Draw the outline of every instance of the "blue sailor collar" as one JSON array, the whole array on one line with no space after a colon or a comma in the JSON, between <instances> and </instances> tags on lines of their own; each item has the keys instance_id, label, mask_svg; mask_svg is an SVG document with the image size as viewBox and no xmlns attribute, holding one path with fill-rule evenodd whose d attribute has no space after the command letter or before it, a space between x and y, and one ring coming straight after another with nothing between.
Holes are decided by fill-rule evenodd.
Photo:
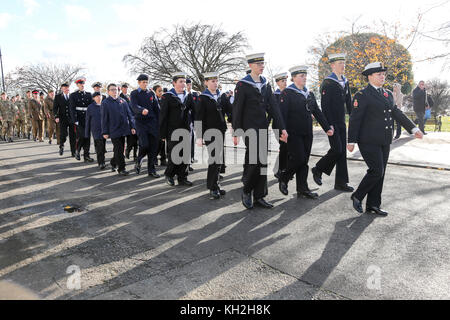
<instances>
[{"instance_id":1,"label":"blue sailor collar","mask_svg":"<svg viewBox=\"0 0 450 320\"><path fill-rule=\"evenodd\" d=\"M175 88L173 88L166 93L168 93L179 99L178 93L176 92ZM182 100L183 104L187 96L186 91L185 89L183 92L184 96Z\"/></svg>"},{"instance_id":2,"label":"blue sailor collar","mask_svg":"<svg viewBox=\"0 0 450 320\"><path fill-rule=\"evenodd\" d=\"M335 73L333 73L335 72L331 73L331 75L326 78L332 80L338 83L342 86L342 81L340 81ZM345 86L348 82L347 78L343 75L342 74L342 79L344 83L344 88Z\"/></svg>"},{"instance_id":3,"label":"blue sailor collar","mask_svg":"<svg viewBox=\"0 0 450 320\"><path fill-rule=\"evenodd\" d=\"M216 91L217 97L217 99L213 97L215 96L208 90L210 89L206 89L205 91L201 93L201 95L206 96L216 101L217 101L220 96L220 91L218 90Z\"/></svg>"},{"instance_id":4,"label":"blue sailor collar","mask_svg":"<svg viewBox=\"0 0 450 320\"><path fill-rule=\"evenodd\" d=\"M256 88L260 91L262 90L262 88L266 86L267 85L267 81L266 78L261 75L260 77L261 83L262 84L261 89L256 85L256 83L253 79L250 74L248 75L239 81L247 83Z\"/></svg>"},{"instance_id":5,"label":"blue sailor collar","mask_svg":"<svg viewBox=\"0 0 450 320\"><path fill-rule=\"evenodd\" d=\"M279 95L281 94L281 90L279 88L272 94Z\"/></svg>"},{"instance_id":6,"label":"blue sailor collar","mask_svg":"<svg viewBox=\"0 0 450 320\"><path fill-rule=\"evenodd\" d=\"M308 97L310 92L309 91L305 86L303 90L299 89L294 83L292 84L285 89L289 89L301 94L307 99Z\"/></svg>"},{"instance_id":7,"label":"blue sailor collar","mask_svg":"<svg viewBox=\"0 0 450 320\"><path fill-rule=\"evenodd\" d=\"M144 90L139 87L138 89L137 89L139 93L143 91L146 92L148 92L148 88L147 90Z\"/></svg>"}]
</instances>

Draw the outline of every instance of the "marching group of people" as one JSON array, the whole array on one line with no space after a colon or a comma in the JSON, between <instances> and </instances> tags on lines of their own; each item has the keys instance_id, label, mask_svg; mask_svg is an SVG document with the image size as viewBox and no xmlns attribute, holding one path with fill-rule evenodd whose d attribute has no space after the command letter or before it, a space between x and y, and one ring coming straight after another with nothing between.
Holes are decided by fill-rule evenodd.
<instances>
[{"instance_id":1,"label":"marching group of people","mask_svg":"<svg viewBox=\"0 0 450 320\"><path fill-rule=\"evenodd\" d=\"M99 170L105 170L106 139L111 139L114 154L110 162L112 171L117 171L120 176L128 176L124 160L133 153L136 173L141 174L143 161L147 156L147 174L153 178L160 178L156 170L158 153L161 157L161 165L167 165L164 174L167 185L174 186L176 177L178 185L193 186L187 177L194 159L194 141L199 147L206 145L209 155L207 185L211 199L218 199L227 193L219 186L225 169L224 142L228 122L232 125L233 144L238 145L242 139L246 148L242 180L242 203L247 210L255 207L272 208L272 204L264 200L268 193L267 180L267 159L270 122L279 138L280 148L275 175L278 179L280 193L289 195L289 184L295 175L297 196L317 200L318 194L311 191L307 182L311 149L313 141L313 116L329 138L330 150L311 170L315 184L322 185L323 174L330 176L336 168L335 190L352 193L351 200L356 211L363 214L362 201L367 197L366 212L384 216L388 214L381 209L381 196L395 121L416 137L422 139L423 133L397 106L392 92L383 88L387 70L383 63L375 62L366 66L363 72L369 82L368 86L352 97L348 80L344 77L346 54L333 54L328 57L332 72L320 86L321 106L317 103L315 95L306 86L308 70L306 66L295 66L286 73L275 75L278 88L275 92L262 74L264 70L264 54L247 55L249 68L245 77L237 82L234 92L220 93L219 72L203 73L205 89L201 94L192 90L192 84L185 73L177 72L172 79L173 88L169 90L157 85L149 89L149 77L142 73L137 79L137 89L128 94L128 84L107 84L107 97L100 92L102 83L93 83L94 93L85 92L85 78L76 78L77 91L70 93L68 83L61 84L61 92L56 95L50 91L42 101L37 90L29 92L24 100L18 95L10 100L2 93L1 110L2 134L7 141L12 141L14 125L19 136L30 139L31 131L35 141L43 141L44 119L47 119L49 143L56 131L60 155L64 155L64 145L69 136L72 157L80 161L82 151L84 161L88 163L95 161L90 157L90 137L93 136ZM347 150L353 152L356 143L369 169L356 191L350 186L347 164ZM348 129L346 122L347 112L350 116ZM289 77L293 84L286 85Z\"/></svg>"}]
</instances>

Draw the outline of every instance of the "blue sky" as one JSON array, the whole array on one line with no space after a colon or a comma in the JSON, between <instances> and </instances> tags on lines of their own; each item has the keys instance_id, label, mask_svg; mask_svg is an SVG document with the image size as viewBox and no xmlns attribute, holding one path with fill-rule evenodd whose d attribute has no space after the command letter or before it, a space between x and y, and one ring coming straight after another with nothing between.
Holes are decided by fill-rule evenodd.
<instances>
[{"instance_id":1,"label":"blue sky","mask_svg":"<svg viewBox=\"0 0 450 320\"><path fill-rule=\"evenodd\" d=\"M441 1L398 1L378 0L376 6L369 5L364 1L347 1L343 2L331 1L310 2L298 1L245 1L229 0L225 2L189 1L172 0L171 2L138 0L133 1L99 0L94 1L74 0L59 1L53 0L17 0L13 1L2 1L0 9L0 44L4 58L5 71L8 72L21 65L43 61L80 64L85 67L89 83L96 81L134 81L135 76L128 73L121 60L126 53L137 51L142 39L162 27L168 27L176 23L197 21L220 24L229 32L245 31L252 47L251 52L265 52L271 63L286 70L291 66L301 64L307 59L307 51L318 35L347 28L351 19L361 15L361 19L368 22L381 18L391 21L397 21L406 26L414 23L419 11ZM416 80L440 77L450 81L449 71L442 71L442 63L421 63L414 66ZM443 49L422 41L410 49L413 58L418 60L430 52ZM446 7L427 14L426 21L431 27L440 22L448 21L449 2Z\"/></svg>"}]
</instances>

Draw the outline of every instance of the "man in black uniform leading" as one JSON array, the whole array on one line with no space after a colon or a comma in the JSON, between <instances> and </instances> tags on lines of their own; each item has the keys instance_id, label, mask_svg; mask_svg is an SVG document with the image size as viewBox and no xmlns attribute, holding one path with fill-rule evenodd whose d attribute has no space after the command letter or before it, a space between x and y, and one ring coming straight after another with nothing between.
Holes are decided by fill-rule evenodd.
<instances>
[{"instance_id":1,"label":"man in black uniform leading","mask_svg":"<svg viewBox=\"0 0 450 320\"><path fill-rule=\"evenodd\" d=\"M90 148L90 137L85 137L85 121L87 109L88 107L93 101L91 93L84 90L86 79L83 77L76 79L75 83L77 84L78 90L72 93L69 98L70 110L72 121L75 125L76 135L76 152L75 157L78 161L81 159L80 154L81 149L83 148L84 154L84 162L93 162L94 160L89 156Z\"/></svg>"},{"instance_id":2,"label":"man in black uniform leading","mask_svg":"<svg viewBox=\"0 0 450 320\"><path fill-rule=\"evenodd\" d=\"M393 97L393 93L382 88L385 82L387 68L380 62L375 62L366 66L363 75L368 76L369 86L355 94L349 125L348 140L347 147L350 152L354 152L354 144L357 143L362 156L364 160L369 168L358 188L351 196L354 209L360 213L363 213L362 204L363 200L367 195L366 212L382 216L386 216L389 214L380 209L381 203L381 197L386 167L389 157L390 147L393 137L393 130L394 120L400 123L410 134L414 134L416 138L423 139L423 134L406 115L394 105Z\"/></svg>"},{"instance_id":3,"label":"man in black uniform leading","mask_svg":"<svg viewBox=\"0 0 450 320\"><path fill-rule=\"evenodd\" d=\"M268 209L273 208L273 205L264 200L268 193L267 182L267 172L262 171L267 170L268 136L268 123L267 112L273 119L274 127L282 131L280 141L287 142L288 135L285 128L278 105L275 100L271 86L262 75L264 68L264 53L260 53L247 56L247 61L251 70L250 74L237 83L235 91L235 98L233 106L233 139L234 145L238 145L240 140L239 136L243 136L245 140L246 149L243 178L244 187L242 194L242 204L248 209L252 209L254 205ZM256 144L252 142L248 135L255 134L257 138ZM262 143L261 139L267 140ZM256 163L252 160L256 159Z\"/></svg>"},{"instance_id":4,"label":"man in black uniform leading","mask_svg":"<svg viewBox=\"0 0 450 320\"><path fill-rule=\"evenodd\" d=\"M347 155L346 146L347 142L346 119L346 112L351 113L351 94L348 81L344 76L346 54L330 54L329 61L332 71L331 75L324 79L320 90L321 94L321 109L327 121L334 131L334 135L328 137L331 149L328 152L316 165L312 170L314 180L318 185L322 185L322 172L330 176L336 165L335 188L336 190L353 193L354 189L348 185L349 179L347 165Z\"/></svg>"},{"instance_id":5,"label":"man in black uniform leading","mask_svg":"<svg viewBox=\"0 0 450 320\"><path fill-rule=\"evenodd\" d=\"M69 137L70 146L72 157L75 157L76 153L76 136L75 131L74 124L71 119L70 112L70 102L69 98L70 94L69 89L69 84L65 83L61 85L61 93L55 96L53 110L55 118L56 123L58 123L60 127L60 143L59 154L62 156L64 152L64 145L67 139L67 135Z\"/></svg>"}]
</instances>

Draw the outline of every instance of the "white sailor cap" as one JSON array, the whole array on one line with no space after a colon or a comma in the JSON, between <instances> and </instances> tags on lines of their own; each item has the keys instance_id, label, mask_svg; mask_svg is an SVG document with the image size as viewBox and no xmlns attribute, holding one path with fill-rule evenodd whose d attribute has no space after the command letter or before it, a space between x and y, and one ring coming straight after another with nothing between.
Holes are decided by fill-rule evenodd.
<instances>
[{"instance_id":1,"label":"white sailor cap","mask_svg":"<svg viewBox=\"0 0 450 320\"><path fill-rule=\"evenodd\" d=\"M328 54L330 55L328 56L329 60L328 62L331 63L338 61L345 61L346 59L346 54L342 53L336 53L332 54Z\"/></svg>"},{"instance_id":2,"label":"white sailor cap","mask_svg":"<svg viewBox=\"0 0 450 320\"><path fill-rule=\"evenodd\" d=\"M176 81L181 78L184 79L185 79L187 78L187 74L185 72L177 71L179 72L175 72L172 76L173 81Z\"/></svg>"},{"instance_id":3,"label":"white sailor cap","mask_svg":"<svg viewBox=\"0 0 450 320\"><path fill-rule=\"evenodd\" d=\"M86 82L86 78L84 77L79 77L75 79L75 83L77 84L82 82L84 83Z\"/></svg>"},{"instance_id":4,"label":"white sailor cap","mask_svg":"<svg viewBox=\"0 0 450 320\"><path fill-rule=\"evenodd\" d=\"M289 76L287 72L283 72L285 73L281 73L274 76L275 81L277 82L281 80L287 79Z\"/></svg>"},{"instance_id":5,"label":"white sailor cap","mask_svg":"<svg viewBox=\"0 0 450 320\"><path fill-rule=\"evenodd\" d=\"M381 72L386 72L387 70L387 69L382 62L374 62L367 65L362 73L363 75L368 76L374 73Z\"/></svg>"},{"instance_id":6,"label":"white sailor cap","mask_svg":"<svg viewBox=\"0 0 450 320\"><path fill-rule=\"evenodd\" d=\"M92 88L98 87L102 87L102 83L100 82L96 82L92 84Z\"/></svg>"},{"instance_id":7,"label":"white sailor cap","mask_svg":"<svg viewBox=\"0 0 450 320\"><path fill-rule=\"evenodd\" d=\"M303 65L298 65L300 66L296 66L289 69L289 73L290 72L292 77L296 76L298 74L307 74L308 68L307 66Z\"/></svg>"},{"instance_id":8,"label":"white sailor cap","mask_svg":"<svg viewBox=\"0 0 450 320\"><path fill-rule=\"evenodd\" d=\"M205 81L210 80L220 79L219 78L219 73L217 72L207 72L209 73L204 73L203 76L205 80Z\"/></svg>"},{"instance_id":9,"label":"white sailor cap","mask_svg":"<svg viewBox=\"0 0 450 320\"><path fill-rule=\"evenodd\" d=\"M255 54L248 55L247 54L246 59L249 64L253 63L264 62L264 59L265 53L257 53Z\"/></svg>"}]
</instances>

